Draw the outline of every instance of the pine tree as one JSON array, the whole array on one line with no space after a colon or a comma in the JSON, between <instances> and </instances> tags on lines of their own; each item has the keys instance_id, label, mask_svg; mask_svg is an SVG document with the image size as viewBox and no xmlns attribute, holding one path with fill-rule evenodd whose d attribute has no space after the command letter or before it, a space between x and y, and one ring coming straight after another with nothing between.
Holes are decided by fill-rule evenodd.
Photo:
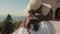
<instances>
[{"instance_id":1,"label":"pine tree","mask_svg":"<svg viewBox=\"0 0 60 34\"><path fill-rule=\"evenodd\" d=\"M7 18L3 21L4 25L3 28L3 34L11 34L13 31L13 23L11 22L12 20L11 15L8 14Z\"/></svg>"}]
</instances>

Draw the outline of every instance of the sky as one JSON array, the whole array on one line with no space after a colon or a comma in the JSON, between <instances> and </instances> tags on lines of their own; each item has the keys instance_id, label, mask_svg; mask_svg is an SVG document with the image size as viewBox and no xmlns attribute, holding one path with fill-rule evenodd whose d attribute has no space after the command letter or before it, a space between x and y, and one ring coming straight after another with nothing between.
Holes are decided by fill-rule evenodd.
<instances>
[{"instance_id":1,"label":"sky","mask_svg":"<svg viewBox=\"0 0 60 34\"><path fill-rule=\"evenodd\" d=\"M26 8L29 1L30 0L0 0L0 16L4 16L5 14L5 17L8 13L13 16L24 16L25 15L24 12L25 7Z\"/></svg>"}]
</instances>

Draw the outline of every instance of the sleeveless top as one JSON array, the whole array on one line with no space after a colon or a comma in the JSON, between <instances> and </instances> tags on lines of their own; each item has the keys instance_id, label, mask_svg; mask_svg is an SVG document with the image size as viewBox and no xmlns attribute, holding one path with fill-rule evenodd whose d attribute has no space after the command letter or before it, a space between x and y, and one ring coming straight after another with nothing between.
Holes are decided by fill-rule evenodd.
<instances>
[{"instance_id":1,"label":"sleeveless top","mask_svg":"<svg viewBox=\"0 0 60 34\"><path fill-rule=\"evenodd\" d=\"M55 29L52 23L48 21L42 21L38 31L32 31L32 29L29 30L31 34L56 34L55 31Z\"/></svg>"},{"instance_id":2,"label":"sleeveless top","mask_svg":"<svg viewBox=\"0 0 60 34\"><path fill-rule=\"evenodd\" d=\"M32 29L29 29L29 33L26 28L22 27L21 27L18 29L13 33L11 34L29 34L30 31L30 34L56 34L55 31L55 29L52 23L48 21L42 21L38 31L34 32L36 31L32 31Z\"/></svg>"}]
</instances>

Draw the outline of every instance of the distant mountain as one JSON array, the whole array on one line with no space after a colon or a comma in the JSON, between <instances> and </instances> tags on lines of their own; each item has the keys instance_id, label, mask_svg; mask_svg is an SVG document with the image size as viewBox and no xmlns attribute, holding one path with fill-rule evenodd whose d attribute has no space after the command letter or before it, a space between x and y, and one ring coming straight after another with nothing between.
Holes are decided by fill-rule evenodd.
<instances>
[{"instance_id":1,"label":"distant mountain","mask_svg":"<svg viewBox=\"0 0 60 34\"><path fill-rule=\"evenodd\" d=\"M12 19L18 21L20 21L24 19L26 17L24 16L13 16Z\"/></svg>"},{"instance_id":2,"label":"distant mountain","mask_svg":"<svg viewBox=\"0 0 60 34\"><path fill-rule=\"evenodd\" d=\"M24 19L26 17L24 16L12 16L12 19L16 21L20 21ZM7 17L5 16L0 16L0 23Z\"/></svg>"},{"instance_id":3,"label":"distant mountain","mask_svg":"<svg viewBox=\"0 0 60 34\"><path fill-rule=\"evenodd\" d=\"M0 23L7 17L4 16L0 16Z\"/></svg>"}]
</instances>

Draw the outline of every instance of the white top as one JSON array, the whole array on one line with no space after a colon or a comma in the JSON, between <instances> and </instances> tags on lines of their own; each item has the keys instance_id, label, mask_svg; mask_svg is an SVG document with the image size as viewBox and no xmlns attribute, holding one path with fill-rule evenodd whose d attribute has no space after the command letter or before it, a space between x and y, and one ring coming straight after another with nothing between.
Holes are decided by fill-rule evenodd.
<instances>
[{"instance_id":1,"label":"white top","mask_svg":"<svg viewBox=\"0 0 60 34\"><path fill-rule=\"evenodd\" d=\"M52 23L48 21L42 21L38 31L37 32L33 31L32 30L32 29L29 30L31 34L56 34L55 31L55 29ZM29 34L27 30L28 29L26 29L22 27L21 26L18 30L13 33L14 34Z\"/></svg>"}]
</instances>

